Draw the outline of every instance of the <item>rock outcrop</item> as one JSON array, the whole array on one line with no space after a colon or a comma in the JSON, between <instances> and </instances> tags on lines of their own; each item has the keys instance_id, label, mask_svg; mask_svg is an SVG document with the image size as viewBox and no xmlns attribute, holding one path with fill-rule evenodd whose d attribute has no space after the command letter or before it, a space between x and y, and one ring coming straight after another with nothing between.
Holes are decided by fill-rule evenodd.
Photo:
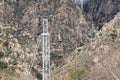
<instances>
[{"instance_id":1,"label":"rock outcrop","mask_svg":"<svg viewBox=\"0 0 120 80\"><path fill-rule=\"evenodd\" d=\"M91 15L95 24L96 24L96 27L97 25L99 30L104 24L104 23L108 22L112 19L113 19L115 15L116 15L119 10L120 12L120 1L118 0L88 0L87 4L86 2L84 6L85 12Z\"/></svg>"}]
</instances>

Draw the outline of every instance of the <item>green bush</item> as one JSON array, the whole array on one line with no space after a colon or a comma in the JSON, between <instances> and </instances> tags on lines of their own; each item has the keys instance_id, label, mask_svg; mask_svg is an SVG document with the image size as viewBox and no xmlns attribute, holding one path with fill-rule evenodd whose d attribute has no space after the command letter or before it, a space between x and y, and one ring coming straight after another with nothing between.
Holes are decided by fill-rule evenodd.
<instances>
[{"instance_id":1,"label":"green bush","mask_svg":"<svg viewBox=\"0 0 120 80\"><path fill-rule=\"evenodd\" d=\"M3 57L4 56L4 52L0 51L0 57Z\"/></svg>"},{"instance_id":2,"label":"green bush","mask_svg":"<svg viewBox=\"0 0 120 80\"><path fill-rule=\"evenodd\" d=\"M19 63L15 60L13 60L12 64L15 65L17 65Z\"/></svg>"},{"instance_id":3,"label":"green bush","mask_svg":"<svg viewBox=\"0 0 120 80\"><path fill-rule=\"evenodd\" d=\"M51 51L50 59L52 60L56 60L54 59L58 58L58 54L56 54L52 52Z\"/></svg>"},{"instance_id":4,"label":"green bush","mask_svg":"<svg viewBox=\"0 0 120 80\"><path fill-rule=\"evenodd\" d=\"M117 37L117 34L114 32L110 33L109 35L113 42Z\"/></svg>"},{"instance_id":5,"label":"green bush","mask_svg":"<svg viewBox=\"0 0 120 80\"><path fill-rule=\"evenodd\" d=\"M7 66L4 62L0 61L0 69L4 69L8 67Z\"/></svg>"},{"instance_id":6,"label":"green bush","mask_svg":"<svg viewBox=\"0 0 120 80\"><path fill-rule=\"evenodd\" d=\"M110 35L112 39L116 39L117 35L118 34L111 33Z\"/></svg>"},{"instance_id":7,"label":"green bush","mask_svg":"<svg viewBox=\"0 0 120 80\"><path fill-rule=\"evenodd\" d=\"M32 71L38 79L42 80L42 75L39 71L34 68L32 68Z\"/></svg>"},{"instance_id":8,"label":"green bush","mask_svg":"<svg viewBox=\"0 0 120 80\"><path fill-rule=\"evenodd\" d=\"M87 64L85 64L83 65L84 69L89 71L91 69L89 65Z\"/></svg>"},{"instance_id":9,"label":"green bush","mask_svg":"<svg viewBox=\"0 0 120 80\"><path fill-rule=\"evenodd\" d=\"M10 42L7 41L3 42L3 46L7 47L9 43Z\"/></svg>"},{"instance_id":10,"label":"green bush","mask_svg":"<svg viewBox=\"0 0 120 80\"><path fill-rule=\"evenodd\" d=\"M80 80L84 77L85 77L86 74L84 69L77 69L79 68L72 70L69 72L69 80Z\"/></svg>"},{"instance_id":11,"label":"green bush","mask_svg":"<svg viewBox=\"0 0 120 80\"><path fill-rule=\"evenodd\" d=\"M5 55L7 57L13 52L10 50L8 50Z\"/></svg>"},{"instance_id":12,"label":"green bush","mask_svg":"<svg viewBox=\"0 0 120 80\"><path fill-rule=\"evenodd\" d=\"M18 39L19 43L19 44L24 45L28 43L29 39L27 37L23 37Z\"/></svg>"}]
</instances>

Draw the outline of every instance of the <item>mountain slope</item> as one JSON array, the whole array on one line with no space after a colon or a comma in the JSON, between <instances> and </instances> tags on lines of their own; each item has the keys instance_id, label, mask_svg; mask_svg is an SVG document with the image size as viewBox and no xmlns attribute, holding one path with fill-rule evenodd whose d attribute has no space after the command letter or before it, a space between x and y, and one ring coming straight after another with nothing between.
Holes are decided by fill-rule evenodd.
<instances>
[{"instance_id":1,"label":"mountain slope","mask_svg":"<svg viewBox=\"0 0 120 80\"><path fill-rule=\"evenodd\" d=\"M89 7L85 7L85 10L87 14L85 14L81 10L79 6L80 5L76 5L75 0L49 0L48 5L50 9L49 28L51 39L51 76L57 80L65 80L63 79L69 80L73 80L74 78L87 80L88 78L93 79L92 77L94 76L98 76L97 74L105 73L105 77L107 78L100 77L101 80L106 79L110 80L115 78L114 73L118 78L119 70L119 44L118 44L120 40L119 37L120 30L119 29L119 17L119 12L117 15L113 20L111 20L116 14L119 10L119 0L89 0L84 6L88 6ZM4 0L5 2L4 4L0 1L0 8L3 10L0 10L0 66L1 71L0 75L0 79L5 79L13 80L17 78L21 79L22 78L31 78L28 80L34 80L39 79L41 80L41 67L42 63L41 52L41 45L39 51L38 49L39 54L37 55L37 59L35 62L34 66L32 67L32 71L29 76L26 73L27 70L33 55L34 55L35 46L37 37L42 33L42 24L41 19L39 22L39 18L41 11L40 11L44 2L45 1L39 0ZM103 27L100 31L96 32L95 28L99 26L99 28ZM112 62L110 66L109 70L107 70L108 66L106 65ZM99 73L99 69L104 70L103 72ZM108 22L109 20L110 22L104 25L104 23ZM15 72L13 74L11 70ZM116 65L115 67L111 65ZM112 76L113 77L108 77L108 76ZM87 3L91 3L89 5ZM107 72L108 74L107 76L106 74ZM114 12L112 11L115 10ZM115 54L112 53L114 52Z\"/></svg>"},{"instance_id":2,"label":"mountain slope","mask_svg":"<svg viewBox=\"0 0 120 80\"><path fill-rule=\"evenodd\" d=\"M115 17L114 19L107 23L103 26L102 31L101 29L98 33L98 37L95 42L96 42L96 46L95 44L96 48L94 50L95 52L93 53L97 56L94 59L95 62L96 60L96 65L94 66L92 71L89 73L88 74L88 78L87 76L86 80L88 79L93 80L93 79L102 80L111 80L116 79L114 80L119 80L120 78L119 73L120 75L120 58L119 60L120 54L119 55L120 49L120 32L119 34L120 30L120 13L118 13ZM91 46L93 46L92 44Z\"/></svg>"},{"instance_id":3,"label":"mountain slope","mask_svg":"<svg viewBox=\"0 0 120 80\"><path fill-rule=\"evenodd\" d=\"M98 80L119 80L120 78L119 73L120 75L120 53L119 55L120 49L120 13L118 13L115 17L114 19L109 22L105 24L99 32L97 32L96 36L91 42L87 44L82 47L78 48L70 55L69 56L67 60L68 60L65 65L57 69L59 70L55 71L54 70L53 76L56 75L57 80L65 79L66 80L74 80L72 79L79 80ZM60 77L59 79L57 78Z\"/></svg>"}]
</instances>

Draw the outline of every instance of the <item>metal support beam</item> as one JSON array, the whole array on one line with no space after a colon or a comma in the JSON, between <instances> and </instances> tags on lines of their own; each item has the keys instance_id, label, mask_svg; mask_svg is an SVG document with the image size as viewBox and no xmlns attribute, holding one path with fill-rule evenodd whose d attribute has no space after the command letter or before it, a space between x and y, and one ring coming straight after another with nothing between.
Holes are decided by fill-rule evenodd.
<instances>
[{"instance_id":1,"label":"metal support beam","mask_svg":"<svg viewBox=\"0 0 120 80\"><path fill-rule=\"evenodd\" d=\"M81 5L81 9L83 12L83 0L80 0Z\"/></svg>"},{"instance_id":2,"label":"metal support beam","mask_svg":"<svg viewBox=\"0 0 120 80\"><path fill-rule=\"evenodd\" d=\"M43 17L42 22L43 27L42 40L42 63L43 61L42 65L43 63L42 68L43 68L42 71L42 76L43 74L42 80L50 80L50 36L48 32L48 19L45 18L45 20Z\"/></svg>"}]
</instances>

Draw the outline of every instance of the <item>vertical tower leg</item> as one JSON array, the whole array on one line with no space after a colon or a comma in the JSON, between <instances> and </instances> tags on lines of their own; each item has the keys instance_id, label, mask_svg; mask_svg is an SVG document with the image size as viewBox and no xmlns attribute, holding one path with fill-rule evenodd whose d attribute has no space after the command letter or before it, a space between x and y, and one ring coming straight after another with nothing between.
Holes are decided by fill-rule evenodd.
<instances>
[{"instance_id":1,"label":"vertical tower leg","mask_svg":"<svg viewBox=\"0 0 120 80\"><path fill-rule=\"evenodd\" d=\"M81 9L83 12L83 0L79 0L81 1Z\"/></svg>"},{"instance_id":2,"label":"vertical tower leg","mask_svg":"<svg viewBox=\"0 0 120 80\"><path fill-rule=\"evenodd\" d=\"M48 19L44 19L42 20L43 22L43 27L42 40L42 53L43 51L42 56L43 63L42 68L43 68L42 73L43 75L42 80L50 80L50 39L48 31Z\"/></svg>"}]
</instances>

